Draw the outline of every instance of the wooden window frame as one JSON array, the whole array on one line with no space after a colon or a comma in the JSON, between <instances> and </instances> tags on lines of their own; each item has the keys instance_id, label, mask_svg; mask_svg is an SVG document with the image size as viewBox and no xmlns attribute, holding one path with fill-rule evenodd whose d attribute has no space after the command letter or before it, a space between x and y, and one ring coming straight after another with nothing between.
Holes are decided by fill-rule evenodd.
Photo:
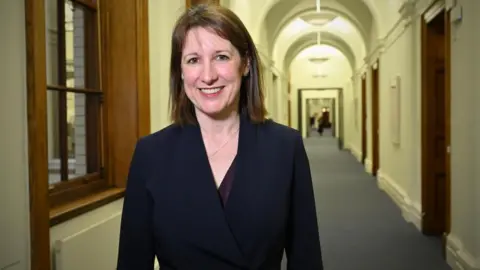
<instances>
[{"instance_id":1,"label":"wooden window frame","mask_svg":"<svg viewBox=\"0 0 480 270\"><path fill-rule=\"evenodd\" d=\"M25 0L27 69L27 106L28 128L29 170L31 263L32 270L51 269L50 228L108 203L123 197L131 158L137 139L150 133L149 53L148 49L148 0L73 0L90 8L98 8L99 53L98 58L100 63L99 88L67 89L77 93L102 91L103 118L102 130L104 137L101 157L104 161L104 181L93 181L87 178L60 183L54 192L49 191L48 172L47 87L59 92L65 91L62 86L47 86L46 71L46 35L45 0ZM72 199L70 194L77 194L76 198Z\"/></svg>"},{"instance_id":2,"label":"wooden window frame","mask_svg":"<svg viewBox=\"0 0 480 270\"><path fill-rule=\"evenodd\" d=\"M103 92L100 87L100 63L99 54L100 44L98 36L98 7L93 1L81 0L56 0L57 4L57 49L58 65L57 84L47 84L46 91L55 92L58 96L58 117L59 139L60 159L60 182L49 185L49 202L53 223L59 222L58 215L63 212L58 211L60 207L79 200L93 193L111 188L105 176L102 157L104 141L103 130L103 116L101 112L103 107ZM85 118L86 174L73 178L69 178L67 134L67 93L85 94ZM67 87L65 9L66 1L70 1L76 8L84 9L84 63L84 88Z\"/></svg>"}]
</instances>

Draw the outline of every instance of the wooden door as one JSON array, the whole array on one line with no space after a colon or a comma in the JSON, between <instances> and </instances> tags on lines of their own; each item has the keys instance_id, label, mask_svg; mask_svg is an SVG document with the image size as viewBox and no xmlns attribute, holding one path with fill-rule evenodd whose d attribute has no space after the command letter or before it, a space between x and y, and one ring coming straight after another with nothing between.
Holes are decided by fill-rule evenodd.
<instances>
[{"instance_id":1,"label":"wooden door","mask_svg":"<svg viewBox=\"0 0 480 270\"><path fill-rule=\"evenodd\" d=\"M323 125L326 127L329 127L331 124L329 115L329 111L324 111L326 112L322 112ZM334 121L333 118L332 121Z\"/></svg>"},{"instance_id":2,"label":"wooden door","mask_svg":"<svg viewBox=\"0 0 480 270\"><path fill-rule=\"evenodd\" d=\"M336 114L337 109L336 108L338 100L338 99L333 98L331 99L331 103L332 105L330 110L331 114L331 116L329 113L329 119L331 119L331 125L330 127L332 132L332 136L336 138L337 134L338 131L336 127L337 127L337 119L339 119L339 118Z\"/></svg>"},{"instance_id":3,"label":"wooden door","mask_svg":"<svg viewBox=\"0 0 480 270\"><path fill-rule=\"evenodd\" d=\"M372 128L372 173L375 177L380 166L379 157L379 69L380 67L377 59L377 63L372 67Z\"/></svg>"},{"instance_id":4,"label":"wooden door","mask_svg":"<svg viewBox=\"0 0 480 270\"><path fill-rule=\"evenodd\" d=\"M449 154L450 136L450 25L449 14L442 9L434 18L427 21L428 11L424 13L422 21L422 147L422 228L423 234L442 236L445 257L446 237L450 230L450 158Z\"/></svg>"},{"instance_id":5,"label":"wooden door","mask_svg":"<svg viewBox=\"0 0 480 270\"><path fill-rule=\"evenodd\" d=\"M367 109L366 82L366 77L365 73L362 77L361 88L361 118L362 124L361 122L362 128L362 163L365 164L365 160L367 156Z\"/></svg>"}]
</instances>

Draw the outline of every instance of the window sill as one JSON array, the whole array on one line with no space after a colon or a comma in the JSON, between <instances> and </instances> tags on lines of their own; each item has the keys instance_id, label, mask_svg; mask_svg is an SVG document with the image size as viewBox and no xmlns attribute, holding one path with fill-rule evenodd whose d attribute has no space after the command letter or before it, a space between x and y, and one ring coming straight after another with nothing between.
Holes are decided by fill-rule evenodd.
<instances>
[{"instance_id":1,"label":"window sill","mask_svg":"<svg viewBox=\"0 0 480 270\"><path fill-rule=\"evenodd\" d=\"M71 219L78 216L107 204L123 197L125 190L124 188L109 188L109 189L99 192L78 200L62 205L55 207L50 210L50 226L53 226Z\"/></svg>"}]
</instances>

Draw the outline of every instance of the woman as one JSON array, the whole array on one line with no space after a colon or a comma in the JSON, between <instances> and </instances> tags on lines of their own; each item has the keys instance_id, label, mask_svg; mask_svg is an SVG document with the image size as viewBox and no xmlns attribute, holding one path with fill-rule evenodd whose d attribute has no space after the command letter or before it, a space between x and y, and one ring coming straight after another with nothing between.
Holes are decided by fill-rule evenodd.
<instances>
[{"instance_id":1,"label":"woman","mask_svg":"<svg viewBox=\"0 0 480 270\"><path fill-rule=\"evenodd\" d=\"M284 249L288 259L288 269L313 270L323 269L317 223L315 203L308 159L300 135L294 130L265 119L266 113L257 50L246 28L234 13L225 8L201 5L191 9L178 20L173 32L171 62L171 105L172 125L139 141L132 160L124 203L119 246L118 270L153 269L154 257L158 259L162 270L179 269L225 270L234 269L279 269Z\"/></svg>"}]
</instances>

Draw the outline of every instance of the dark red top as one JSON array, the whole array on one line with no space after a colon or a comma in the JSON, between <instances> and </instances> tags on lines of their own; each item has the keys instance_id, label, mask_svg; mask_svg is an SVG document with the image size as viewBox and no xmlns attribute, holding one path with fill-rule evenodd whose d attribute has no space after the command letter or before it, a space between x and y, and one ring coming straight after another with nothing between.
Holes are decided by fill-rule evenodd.
<instances>
[{"instance_id":1,"label":"dark red top","mask_svg":"<svg viewBox=\"0 0 480 270\"><path fill-rule=\"evenodd\" d=\"M234 180L236 157L235 157L230 166L223 180L218 189L219 194L221 198L223 205L224 206L225 206L232 187L233 181Z\"/></svg>"}]
</instances>

